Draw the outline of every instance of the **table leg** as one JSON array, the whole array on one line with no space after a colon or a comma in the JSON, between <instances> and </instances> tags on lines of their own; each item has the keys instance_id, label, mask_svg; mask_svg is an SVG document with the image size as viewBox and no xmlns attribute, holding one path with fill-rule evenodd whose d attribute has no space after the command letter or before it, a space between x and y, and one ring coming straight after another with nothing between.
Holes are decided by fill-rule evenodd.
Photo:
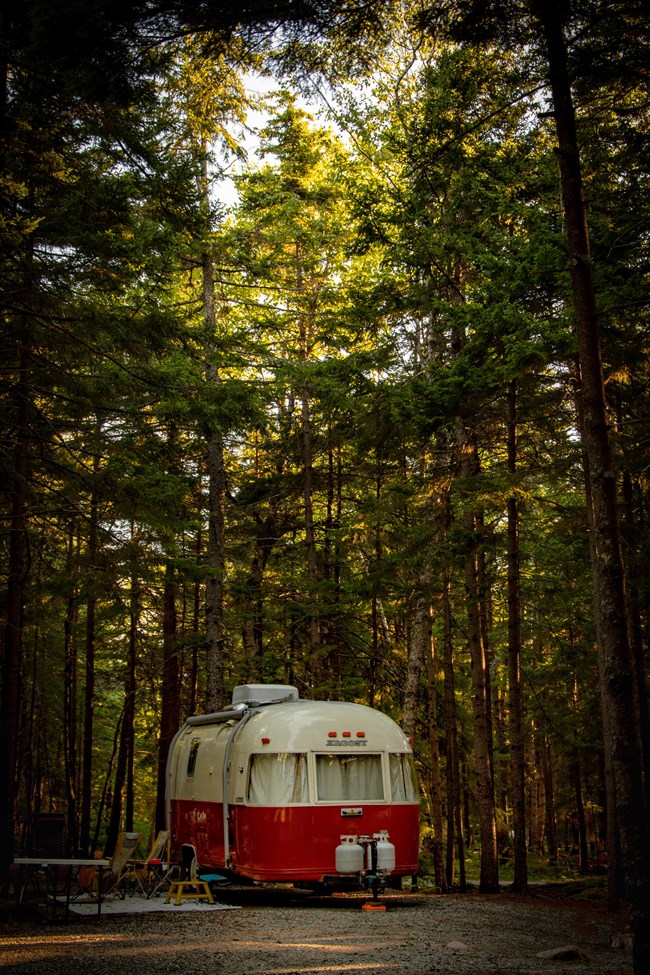
<instances>
[{"instance_id":1,"label":"table leg","mask_svg":"<svg viewBox=\"0 0 650 975\"><path fill-rule=\"evenodd\" d=\"M99 920L101 914L101 907L103 895L103 879L104 867L98 867L97 870L98 874L97 883L97 915Z\"/></svg>"}]
</instances>

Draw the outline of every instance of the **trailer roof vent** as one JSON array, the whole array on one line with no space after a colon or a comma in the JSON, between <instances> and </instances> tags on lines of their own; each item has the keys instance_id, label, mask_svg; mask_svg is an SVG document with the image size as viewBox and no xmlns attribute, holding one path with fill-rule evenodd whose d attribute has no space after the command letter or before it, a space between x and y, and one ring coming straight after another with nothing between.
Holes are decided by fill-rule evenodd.
<instances>
[{"instance_id":1,"label":"trailer roof vent","mask_svg":"<svg viewBox=\"0 0 650 975\"><path fill-rule=\"evenodd\" d=\"M257 704L288 700L299 700L299 694L297 688L291 685L246 684L237 686L233 689L232 698L232 704Z\"/></svg>"}]
</instances>

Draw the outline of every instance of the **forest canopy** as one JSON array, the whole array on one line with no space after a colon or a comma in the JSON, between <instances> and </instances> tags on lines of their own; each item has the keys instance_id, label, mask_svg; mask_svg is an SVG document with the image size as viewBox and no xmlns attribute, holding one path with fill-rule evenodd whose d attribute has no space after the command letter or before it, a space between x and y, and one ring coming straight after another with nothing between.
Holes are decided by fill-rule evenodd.
<instances>
[{"instance_id":1,"label":"forest canopy","mask_svg":"<svg viewBox=\"0 0 650 975\"><path fill-rule=\"evenodd\" d=\"M649 631L648 331L650 243L648 17L641 2L593 0L312 0L219 4L189 0L7 4L0 15L3 59L1 210L0 534L2 689L0 779L10 785L0 821L3 868L28 843L34 813L64 810L71 850L110 849L120 828L152 832L164 826L164 773L170 741L187 716L224 707L238 683L293 683L306 698L359 701L391 714L415 741L423 815L422 863L443 891L465 884L466 858L476 851L482 890L497 891L502 865L523 893L532 852L588 873L608 858L611 902L630 901L637 966L647 961L648 810L649 806L647 671ZM618 835L625 882L621 889L614 868Z\"/></svg>"}]
</instances>

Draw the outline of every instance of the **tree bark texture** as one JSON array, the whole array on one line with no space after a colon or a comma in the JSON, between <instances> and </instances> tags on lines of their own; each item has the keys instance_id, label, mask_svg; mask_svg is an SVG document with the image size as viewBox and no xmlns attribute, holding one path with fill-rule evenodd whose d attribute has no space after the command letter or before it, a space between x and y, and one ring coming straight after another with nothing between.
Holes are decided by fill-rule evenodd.
<instances>
[{"instance_id":1,"label":"tree bark texture","mask_svg":"<svg viewBox=\"0 0 650 975\"><path fill-rule=\"evenodd\" d=\"M161 697L160 738L159 736L155 825L156 832L165 828L166 823L165 806L167 759L171 742L179 727L181 710L180 699L180 689L181 685L177 641L176 583L173 566L167 564L165 571L163 624L163 649Z\"/></svg>"},{"instance_id":2,"label":"tree bark texture","mask_svg":"<svg viewBox=\"0 0 650 975\"><path fill-rule=\"evenodd\" d=\"M96 571L98 555L98 493L94 486L91 492L87 550L88 573L90 590L87 597L86 610L85 645L85 673L82 763L79 848L87 856L90 852L90 839L92 803L93 749L95 690L96 610L96 600L93 590L94 575ZM99 467L98 458L94 457L93 470L96 474Z\"/></svg>"},{"instance_id":3,"label":"tree bark texture","mask_svg":"<svg viewBox=\"0 0 650 975\"><path fill-rule=\"evenodd\" d=\"M209 487L208 534L206 552L208 572L206 584L206 710L210 712L220 710L226 705L224 648L225 634L224 609L224 583L225 509L226 483L223 436L219 428L208 431L207 460ZM209 356L215 355L216 310L214 266L211 251L206 247L202 254L203 315L208 335ZM204 140L201 150L201 161L202 169L200 187L207 231L210 224L210 212L207 144ZM220 381L218 364L210 358L205 369L207 383L218 385Z\"/></svg>"},{"instance_id":4,"label":"tree bark texture","mask_svg":"<svg viewBox=\"0 0 650 975\"><path fill-rule=\"evenodd\" d=\"M27 322L22 325L19 376L15 394L16 414L11 497L11 516L9 536L9 561L7 587L7 613L4 636L0 714L0 780L3 790L3 798L0 804L0 882L7 877L13 860L15 821L16 784L16 768L19 720L20 687L23 645L23 617L24 589L27 572L27 494L29 474L30 410L31 337Z\"/></svg>"},{"instance_id":5,"label":"tree bark texture","mask_svg":"<svg viewBox=\"0 0 650 975\"><path fill-rule=\"evenodd\" d=\"M443 664L444 686L444 706L446 734L447 825L446 876L447 889L454 886L454 852L457 851L459 866L459 886L461 893L466 891L465 851L462 810L462 796L457 724L455 679L453 653L452 622L450 599L449 565L445 562L443 573L443 592L442 596L443 618Z\"/></svg>"},{"instance_id":6,"label":"tree bark texture","mask_svg":"<svg viewBox=\"0 0 650 975\"><path fill-rule=\"evenodd\" d=\"M443 851L443 800L438 723L438 698L436 677L437 665L435 657L435 648L431 635L431 622L427 612L424 651L427 675L428 705L427 709L429 750L431 768L430 777L431 816L433 830L433 858L435 883L442 893L446 893L447 889Z\"/></svg>"},{"instance_id":7,"label":"tree bark texture","mask_svg":"<svg viewBox=\"0 0 650 975\"><path fill-rule=\"evenodd\" d=\"M431 640L430 631L431 627L427 595L419 595L411 630L405 682L402 727L405 734L411 738L416 738L416 727L418 708L418 695L427 647Z\"/></svg>"},{"instance_id":8,"label":"tree bark texture","mask_svg":"<svg viewBox=\"0 0 650 975\"><path fill-rule=\"evenodd\" d=\"M309 626L309 637L312 659L313 683L317 686L325 682L324 663L321 658L321 631L318 589L319 572L318 568L314 513L314 488L313 445L311 407L309 389L305 386L300 393L300 404L301 440L303 471L303 500L305 545L307 568L307 576L310 587L310 604L308 612ZM311 316L309 311L305 309L299 312L299 331L300 351L302 362L307 363L310 357L311 330L310 326ZM305 290L301 246L299 240L295 245L296 287L297 294L306 304L308 300Z\"/></svg>"},{"instance_id":9,"label":"tree bark texture","mask_svg":"<svg viewBox=\"0 0 650 975\"><path fill-rule=\"evenodd\" d=\"M629 641L623 563L618 519L616 474L613 465L607 421L600 339L575 117L563 29L564 3L535 2L532 7L539 19L545 39L557 135L562 197L569 253L584 416L583 436L589 464L588 478L593 510L595 599L604 694L610 721L610 746L616 786L617 811L633 942L634 975L650 970L650 852L640 756L635 746L638 730L635 718L634 670Z\"/></svg>"},{"instance_id":10,"label":"tree bark texture","mask_svg":"<svg viewBox=\"0 0 650 975\"><path fill-rule=\"evenodd\" d=\"M74 631L76 611L76 595L74 589L68 594L66 613L64 621L64 707L63 711L64 741L64 760L67 807L67 841L72 851L76 850L78 845L77 830L77 797L76 782L77 760L77 703L78 663ZM75 542L73 530L69 528L67 570L68 579L74 580L73 562Z\"/></svg>"},{"instance_id":11,"label":"tree bark texture","mask_svg":"<svg viewBox=\"0 0 650 975\"><path fill-rule=\"evenodd\" d=\"M465 582L468 642L472 666L472 690L474 737L474 760L481 846L481 870L479 888L482 893L495 893L499 890L497 844L496 815L493 770L490 704L488 692L487 658L480 615L479 567L476 547L476 516L470 512L465 519L468 549L465 559ZM473 437L469 435L462 447L461 476L468 479L478 472L478 456Z\"/></svg>"},{"instance_id":12,"label":"tree bark texture","mask_svg":"<svg viewBox=\"0 0 650 975\"><path fill-rule=\"evenodd\" d=\"M525 893L527 888L527 863L525 797L525 756L523 732L523 695L521 679L521 618L520 593L519 506L514 490L507 499L508 613L508 690L510 753L510 774L512 798L514 844L514 868L513 889L520 893ZM508 397L508 470L514 481L517 465L517 423L516 382L512 380Z\"/></svg>"},{"instance_id":13,"label":"tree bark texture","mask_svg":"<svg viewBox=\"0 0 650 975\"><path fill-rule=\"evenodd\" d=\"M540 756L544 796L544 832L546 843L546 848L549 858L553 862L557 862L558 850L557 830L555 800L555 791L553 777L553 764L551 750L551 745L547 734L543 734L540 743Z\"/></svg>"}]
</instances>

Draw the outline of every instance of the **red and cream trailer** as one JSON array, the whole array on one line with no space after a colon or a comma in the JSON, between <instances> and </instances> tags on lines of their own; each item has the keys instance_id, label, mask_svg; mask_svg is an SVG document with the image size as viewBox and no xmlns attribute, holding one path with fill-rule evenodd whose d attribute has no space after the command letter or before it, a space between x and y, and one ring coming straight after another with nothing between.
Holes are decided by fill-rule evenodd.
<instances>
[{"instance_id":1,"label":"red and cream trailer","mask_svg":"<svg viewBox=\"0 0 650 975\"><path fill-rule=\"evenodd\" d=\"M408 739L391 718L362 704L301 700L295 687L279 685L244 685L234 688L232 704L223 711L189 718L171 743L167 769L167 812L173 857L181 859L181 847L193 847L200 870L217 870L236 879L258 882L283 882L305 887L345 887L358 880L374 892L387 885L399 887L402 877L417 874L419 837L419 797L412 752Z\"/></svg>"}]
</instances>

